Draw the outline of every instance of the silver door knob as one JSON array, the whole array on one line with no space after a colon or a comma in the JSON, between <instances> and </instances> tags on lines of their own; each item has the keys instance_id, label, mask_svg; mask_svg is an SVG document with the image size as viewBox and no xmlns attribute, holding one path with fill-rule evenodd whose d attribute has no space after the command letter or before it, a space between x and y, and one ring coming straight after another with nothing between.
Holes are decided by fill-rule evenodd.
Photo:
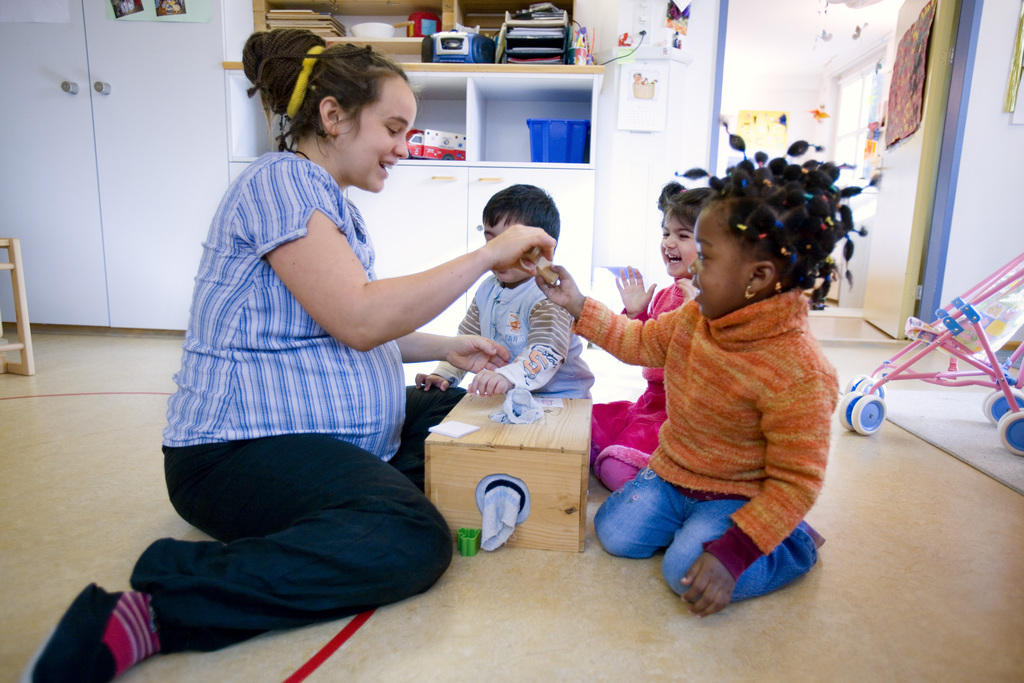
<instances>
[{"instance_id":1,"label":"silver door knob","mask_svg":"<svg viewBox=\"0 0 1024 683\"><path fill-rule=\"evenodd\" d=\"M110 84L105 82L100 81L96 81L93 85L94 90L98 93L105 96L110 94L111 90Z\"/></svg>"},{"instance_id":2,"label":"silver door knob","mask_svg":"<svg viewBox=\"0 0 1024 683\"><path fill-rule=\"evenodd\" d=\"M61 82L60 86L63 92L73 95L78 94L79 87L77 83L65 80Z\"/></svg>"}]
</instances>

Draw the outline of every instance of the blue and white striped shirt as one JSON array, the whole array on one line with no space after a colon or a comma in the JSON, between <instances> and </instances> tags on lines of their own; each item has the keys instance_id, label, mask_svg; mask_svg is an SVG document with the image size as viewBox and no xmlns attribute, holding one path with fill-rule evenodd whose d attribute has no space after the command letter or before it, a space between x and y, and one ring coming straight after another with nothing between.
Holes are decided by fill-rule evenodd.
<instances>
[{"instance_id":1,"label":"blue and white striped shirt","mask_svg":"<svg viewBox=\"0 0 1024 683\"><path fill-rule=\"evenodd\" d=\"M168 402L168 424L163 434L164 445L175 447L297 433L324 433L360 447L388 461L398 447L405 409L405 392L401 356L396 342L389 342L365 352L350 349L329 335L308 315L263 257L277 246L305 235L307 223L317 209L338 225L371 280L375 280L373 247L360 214L324 168L289 153L267 153L251 164L229 188L214 217L199 266L180 370L174 378L179 388Z\"/></svg>"}]
</instances>

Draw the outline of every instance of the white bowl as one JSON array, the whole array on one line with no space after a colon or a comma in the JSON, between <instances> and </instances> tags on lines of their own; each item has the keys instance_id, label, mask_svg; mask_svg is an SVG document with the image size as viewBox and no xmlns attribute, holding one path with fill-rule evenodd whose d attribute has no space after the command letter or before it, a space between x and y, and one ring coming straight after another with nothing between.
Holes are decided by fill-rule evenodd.
<instances>
[{"instance_id":1,"label":"white bowl","mask_svg":"<svg viewBox=\"0 0 1024 683\"><path fill-rule=\"evenodd\" d=\"M389 38L394 36L395 32L395 27L389 24L378 22L364 22L353 25L349 27L352 35L356 37L365 38Z\"/></svg>"}]
</instances>

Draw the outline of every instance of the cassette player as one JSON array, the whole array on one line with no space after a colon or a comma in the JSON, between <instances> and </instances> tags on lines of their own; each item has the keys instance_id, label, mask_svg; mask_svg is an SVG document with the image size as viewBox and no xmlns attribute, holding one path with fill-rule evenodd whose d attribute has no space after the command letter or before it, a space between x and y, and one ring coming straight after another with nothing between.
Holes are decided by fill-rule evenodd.
<instances>
[{"instance_id":1,"label":"cassette player","mask_svg":"<svg viewBox=\"0 0 1024 683\"><path fill-rule=\"evenodd\" d=\"M426 62L455 63L494 63L495 51L495 44L493 40L485 36L475 33L457 31L438 32L423 39L421 50L421 61Z\"/></svg>"}]
</instances>

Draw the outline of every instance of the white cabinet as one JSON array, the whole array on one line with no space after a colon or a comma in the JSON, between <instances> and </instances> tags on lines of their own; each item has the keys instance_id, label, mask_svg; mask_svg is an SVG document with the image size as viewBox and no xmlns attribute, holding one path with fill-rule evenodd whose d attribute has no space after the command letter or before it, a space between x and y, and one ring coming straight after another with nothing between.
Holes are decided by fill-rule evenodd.
<instances>
[{"instance_id":1,"label":"white cabinet","mask_svg":"<svg viewBox=\"0 0 1024 683\"><path fill-rule=\"evenodd\" d=\"M554 262L567 268L584 292L589 290L593 239L594 195L594 170L575 169L448 165L441 163L405 161L395 167L382 192L372 193L350 188L349 195L364 217L376 250L376 272L379 278L402 276L425 270L484 245L482 211L490 197L501 189L517 183L533 184L546 190L552 197L560 212L561 228ZM454 335L476 289L475 285L439 316L421 328L425 332ZM407 380L417 372L428 372L433 363L407 365Z\"/></svg>"},{"instance_id":2,"label":"white cabinet","mask_svg":"<svg viewBox=\"0 0 1024 683\"><path fill-rule=\"evenodd\" d=\"M447 168L419 165L401 164L394 168L381 193L372 193L350 188L349 196L362 213L375 248L375 272L380 279L406 275L426 270L464 254L467 250L467 185L468 169L464 167ZM464 296L422 329L428 332L447 335L454 334L466 310L466 304Z\"/></svg>"},{"instance_id":3,"label":"white cabinet","mask_svg":"<svg viewBox=\"0 0 1024 683\"><path fill-rule=\"evenodd\" d=\"M108 18L109 2L72 0L69 23L0 23L0 56L4 65L0 82L7 99L0 121L9 136L0 150L6 180L0 186L0 233L22 239L31 322L140 328L184 329L203 238L228 178L221 14L215 2L209 23L176 23L119 21ZM77 85L77 94L61 90L62 80ZM94 84L106 85L106 95L93 88ZM5 308L10 297L0 292Z\"/></svg>"}]
</instances>

